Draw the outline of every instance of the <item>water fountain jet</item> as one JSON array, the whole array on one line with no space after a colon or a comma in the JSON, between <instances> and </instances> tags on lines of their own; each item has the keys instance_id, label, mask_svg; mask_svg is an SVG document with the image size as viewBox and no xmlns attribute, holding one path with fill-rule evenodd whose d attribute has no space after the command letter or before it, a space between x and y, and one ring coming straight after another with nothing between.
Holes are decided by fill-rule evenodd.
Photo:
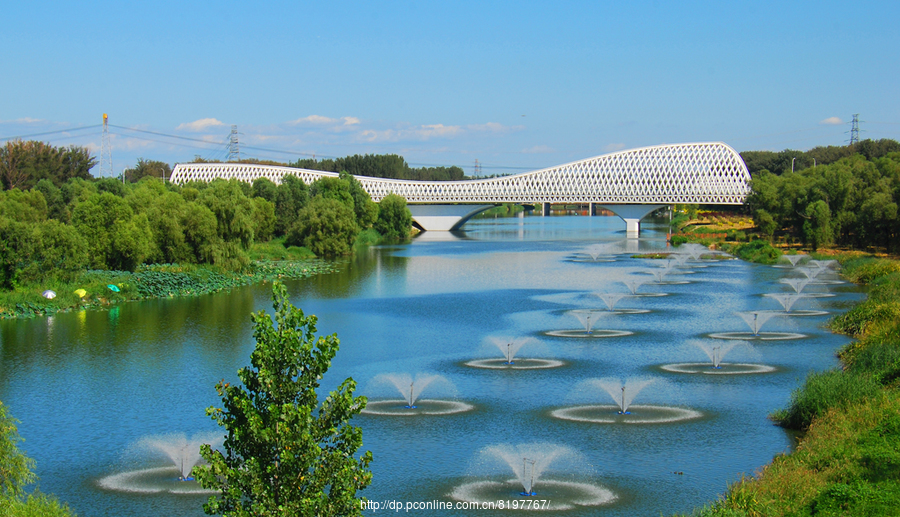
<instances>
[{"instance_id":1,"label":"water fountain jet","mask_svg":"<svg viewBox=\"0 0 900 517\"><path fill-rule=\"evenodd\" d=\"M696 410L672 406L650 405L632 405L632 401L645 387L654 382L654 379L629 379L623 382L616 379L589 379L579 383L575 391L588 392L605 391L613 400L616 405L607 405L599 404L572 406L551 410L550 415L559 419L578 422L606 424L655 424L670 423L700 418L704 415Z\"/></svg>"},{"instance_id":2,"label":"water fountain jet","mask_svg":"<svg viewBox=\"0 0 900 517\"><path fill-rule=\"evenodd\" d=\"M745 311L736 313L750 328L751 332L718 332L709 334L708 337L716 339L743 340L781 340L798 339L806 337L804 334L785 332L761 332L763 325L773 317L783 315L785 313L774 311L758 310L756 311Z\"/></svg>"},{"instance_id":3,"label":"water fountain jet","mask_svg":"<svg viewBox=\"0 0 900 517\"><path fill-rule=\"evenodd\" d=\"M401 400L392 399L382 400L369 400L361 413L366 414L391 416L412 415L445 415L464 412L474 409L472 405L461 401L437 399L422 399L421 397L427 388L442 387L446 391L455 392L453 384L441 375L418 374L414 377L406 373L392 373L377 375L372 381L371 385L382 385L386 384L394 387L403 396Z\"/></svg>"},{"instance_id":4,"label":"water fountain jet","mask_svg":"<svg viewBox=\"0 0 900 517\"><path fill-rule=\"evenodd\" d=\"M621 281L629 290L632 295L636 295L639 287L645 283L644 279L637 277L630 277Z\"/></svg>"},{"instance_id":5,"label":"water fountain jet","mask_svg":"<svg viewBox=\"0 0 900 517\"><path fill-rule=\"evenodd\" d=\"M513 494L522 497L534 497L540 494L541 501L546 500L550 505L538 507L531 505L521 507L558 511L568 510L578 507L590 507L610 504L619 498L611 490L590 480L585 468L586 462L582 455L569 447L548 443L532 443L515 445L505 444L486 446L477 453L476 460L480 476L487 472L491 473L491 478L464 483L458 486L451 492L450 497L458 501L479 502L506 500ZM565 480L556 478L554 470L564 464L568 472ZM509 509L519 509L517 501L513 500ZM508 479L510 470L514 479Z\"/></svg>"},{"instance_id":6,"label":"water fountain jet","mask_svg":"<svg viewBox=\"0 0 900 517\"><path fill-rule=\"evenodd\" d=\"M782 258L786 259L790 263L792 267L796 267L799 262L803 259L808 257L808 255L797 254L799 255L783 255Z\"/></svg>"},{"instance_id":7,"label":"water fountain jet","mask_svg":"<svg viewBox=\"0 0 900 517\"><path fill-rule=\"evenodd\" d=\"M776 368L767 365L751 363L725 363L724 358L734 349L739 347L751 352L755 352L750 342L734 340L717 341L699 340L689 340L687 343L703 351L710 362L706 363L697 362L689 363L673 363L660 366L663 371L675 373L690 374L734 375L747 374L767 373L776 371Z\"/></svg>"},{"instance_id":8,"label":"water fountain jet","mask_svg":"<svg viewBox=\"0 0 900 517\"><path fill-rule=\"evenodd\" d=\"M221 445L225 437L217 433L198 433L189 438L184 434L153 435L142 438L131 448L133 452L154 457L165 457L168 466L160 467L143 468L113 474L100 479L97 483L104 489L129 492L152 493L166 492L181 494L190 494L205 493L206 491L197 485L191 475L193 468L201 461L200 452L201 445L208 444L215 448Z\"/></svg>"},{"instance_id":9,"label":"water fountain jet","mask_svg":"<svg viewBox=\"0 0 900 517\"><path fill-rule=\"evenodd\" d=\"M466 362L465 365L476 368L495 369L525 370L558 367L564 365L562 361L550 359L530 358L521 358L516 356L525 344L540 344L534 337L488 336L484 341L496 347L504 357L500 359L478 359Z\"/></svg>"},{"instance_id":10,"label":"water fountain jet","mask_svg":"<svg viewBox=\"0 0 900 517\"><path fill-rule=\"evenodd\" d=\"M611 317L617 313L613 311L605 311L593 309L577 309L566 312L575 317L582 325L585 330L556 330L546 331L544 334L548 336L574 338L598 338L619 337L631 335L634 332L623 330L601 329L594 329L594 324L600 316Z\"/></svg>"}]
</instances>

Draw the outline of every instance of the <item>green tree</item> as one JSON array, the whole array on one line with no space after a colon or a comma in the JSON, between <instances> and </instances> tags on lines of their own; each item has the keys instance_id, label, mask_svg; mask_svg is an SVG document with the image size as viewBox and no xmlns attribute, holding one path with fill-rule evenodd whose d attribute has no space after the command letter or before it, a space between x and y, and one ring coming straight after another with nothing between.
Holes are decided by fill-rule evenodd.
<instances>
[{"instance_id":1,"label":"green tree","mask_svg":"<svg viewBox=\"0 0 900 517\"><path fill-rule=\"evenodd\" d=\"M324 256L328 257L349 254L359 231L352 208L332 198L314 197L299 213L297 222L287 235L286 244L290 245L305 246L318 256Z\"/></svg>"},{"instance_id":2,"label":"green tree","mask_svg":"<svg viewBox=\"0 0 900 517\"><path fill-rule=\"evenodd\" d=\"M805 213L806 220L803 225L804 235L808 244L814 249L831 244L833 236L831 225L831 212L827 203L821 200L812 203L807 206Z\"/></svg>"},{"instance_id":3,"label":"green tree","mask_svg":"<svg viewBox=\"0 0 900 517\"><path fill-rule=\"evenodd\" d=\"M227 432L223 452L204 444L200 454L209 464L195 468L195 476L203 487L217 492L204 506L205 513L232 516L338 516L361 515L361 504L355 493L369 485L372 477L368 467L372 457L370 452L354 457L362 443L362 430L350 424L350 419L366 406L366 398L353 396L356 382L349 377L319 405L317 389L339 347L337 335L315 337L317 317L308 316L290 303L285 286L276 282L273 288L274 321L263 309L252 315L256 345L251 355L251 366L239 369L238 375L243 387L220 381L216 387L224 407L209 407L206 412Z\"/></svg>"},{"instance_id":4,"label":"green tree","mask_svg":"<svg viewBox=\"0 0 900 517\"><path fill-rule=\"evenodd\" d=\"M268 178L262 177L253 180L251 191L253 197L260 197L272 203L276 203L278 194L278 186Z\"/></svg>"},{"instance_id":5,"label":"green tree","mask_svg":"<svg viewBox=\"0 0 900 517\"><path fill-rule=\"evenodd\" d=\"M313 198L319 197L333 199L342 203L354 210L355 201L351 192L351 185L345 178L323 177L310 184L310 197Z\"/></svg>"},{"instance_id":6,"label":"green tree","mask_svg":"<svg viewBox=\"0 0 900 517\"><path fill-rule=\"evenodd\" d=\"M33 240L32 236L33 224L25 223L0 216L0 287L11 290L17 284L20 270L29 260L33 252Z\"/></svg>"},{"instance_id":7,"label":"green tree","mask_svg":"<svg viewBox=\"0 0 900 517\"><path fill-rule=\"evenodd\" d=\"M0 192L0 216L5 216L12 220L23 222L40 222L47 219L48 209L46 201L42 193L36 190L22 191L18 189L14 189L4 192Z\"/></svg>"},{"instance_id":8,"label":"green tree","mask_svg":"<svg viewBox=\"0 0 900 517\"><path fill-rule=\"evenodd\" d=\"M252 204L249 198L244 194L241 181L233 179L230 180L214 180L200 193L198 200L209 208L216 215L218 235L226 242L234 242L246 249L253 241L253 231Z\"/></svg>"},{"instance_id":9,"label":"green tree","mask_svg":"<svg viewBox=\"0 0 900 517\"><path fill-rule=\"evenodd\" d=\"M130 205L125 200L105 191L101 194L94 194L76 205L72 212L72 220L73 224L88 244L93 267L100 269L132 270L143 262L153 251L153 237L146 214L135 214Z\"/></svg>"},{"instance_id":10,"label":"green tree","mask_svg":"<svg viewBox=\"0 0 900 517\"><path fill-rule=\"evenodd\" d=\"M54 498L41 494L27 494L25 490L26 486L36 481L38 477L33 473L34 461L26 456L17 446L22 440L18 434L16 426L17 421L9 415L4 404L0 401L0 514L4 517L28 517L32 516L51 517L63 517L72 515L66 506L59 503Z\"/></svg>"},{"instance_id":11,"label":"green tree","mask_svg":"<svg viewBox=\"0 0 900 517\"><path fill-rule=\"evenodd\" d=\"M219 244L220 240L217 234L217 223L215 214L206 206L196 202L186 202L182 224L186 244L190 247L198 263L214 263L215 249Z\"/></svg>"},{"instance_id":12,"label":"green tree","mask_svg":"<svg viewBox=\"0 0 900 517\"><path fill-rule=\"evenodd\" d=\"M24 487L36 480L36 475L31 471L34 467L34 461L27 457L19 450L18 445L22 440L17 431L16 425L18 421L9 415L5 406L0 401L0 495L7 497L11 496L18 497L24 494Z\"/></svg>"},{"instance_id":13,"label":"green tree","mask_svg":"<svg viewBox=\"0 0 900 517\"><path fill-rule=\"evenodd\" d=\"M756 210L755 220L760 233L770 238L772 237L776 229L776 223L772 215L763 209Z\"/></svg>"},{"instance_id":14,"label":"green tree","mask_svg":"<svg viewBox=\"0 0 900 517\"><path fill-rule=\"evenodd\" d=\"M140 158L134 168L125 170L125 180L131 182L136 182L145 177L151 177L166 181L170 178L172 171L171 166L164 162Z\"/></svg>"},{"instance_id":15,"label":"green tree","mask_svg":"<svg viewBox=\"0 0 900 517\"><path fill-rule=\"evenodd\" d=\"M73 146L66 148L57 148L40 141L9 141L0 150L0 184L6 189L16 188L29 189L42 179L48 179L58 186L73 178L91 179L89 171L96 163L85 148Z\"/></svg>"},{"instance_id":16,"label":"green tree","mask_svg":"<svg viewBox=\"0 0 900 517\"><path fill-rule=\"evenodd\" d=\"M353 199L353 208L356 215L358 226L362 229L366 229L372 226L376 221L378 214L378 205L372 201L370 196L362 187L359 181L347 172L341 172L339 178L349 183L349 190L350 194Z\"/></svg>"},{"instance_id":17,"label":"green tree","mask_svg":"<svg viewBox=\"0 0 900 517\"><path fill-rule=\"evenodd\" d=\"M89 260L86 243L75 228L53 219L33 225L31 254L25 262L20 265L19 278L25 281L43 281L54 278L70 281L88 266Z\"/></svg>"},{"instance_id":18,"label":"green tree","mask_svg":"<svg viewBox=\"0 0 900 517\"><path fill-rule=\"evenodd\" d=\"M69 205L85 200L92 194L98 193L98 190L94 182L89 181L82 178L75 178L68 181L59 187L62 193L64 202Z\"/></svg>"},{"instance_id":19,"label":"green tree","mask_svg":"<svg viewBox=\"0 0 900 517\"><path fill-rule=\"evenodd\" d=\"M307 185L295 175L287 175L282 178L282 182L277 188L275 206L276 219L275 234L281 236L287 234L290 229L294 226L297 220L299 211L306 205L309 199L309 189Z\"/></svg>"},{"instance_id":20,"label":"green tree","mask_svg":"<svg viewBox=\"0 0 900 517\"><path fill-rule=\"evenodd\" d=\"M411 213L407 206L405 198L396 194L390 193L382 199L378 206L379 206L378 218L375 224L375 229L386 238L391 239L398 239L406 238L409 234L412 224L412 220Z\"/></svg>"},{"instance_id":21,"label":"green tree","mask_svg":"<svg viewBox=\"0 0 900 517\"><path fill-rule=\"evenodd\" d=\"M62 190L50 181L46 179L41 179L35 186L33 190L41 192L43 195L47 204L48 212L48 217L59 220L64 223L68 223L70 215L64 197Z\"/></svg>"},{"instance_id":22,"label":"green tree","mask_svg":"<svg viewBox=\"0 0 900 517\"><path fill-rule=\"evenodd\" d=\"M275 204L261 197L253 197L251 200L253 209L252 214L254 225L254 234L256 242L265 242L271 239L274 232L276 220L275 211Z\"/></svg>"},{"instance_id":23,"label":"green tree","mask_svg":"<svg viewBox=\"0 0 900 517\"><path fill-rule=\"evenodd\" d=\"M120 197L125 197L129 191L128 187L119 180L114 178L104 177L96 180L95 182L98 192L108 192Z\"/></svg>"}]
</instances>

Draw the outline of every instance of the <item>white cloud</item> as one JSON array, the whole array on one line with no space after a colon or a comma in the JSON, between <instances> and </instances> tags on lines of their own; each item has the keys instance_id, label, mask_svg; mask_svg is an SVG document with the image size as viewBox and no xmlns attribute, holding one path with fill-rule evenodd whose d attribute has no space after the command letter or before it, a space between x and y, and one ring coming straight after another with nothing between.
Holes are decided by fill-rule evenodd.
<instances>
[{"instance_id":1,"label":"white cloud","mask_svg":"<svg viewBox=\"0 0 900 517\"><path fill-rule=\"evenodd\" d=\"M830 117L820 121L820 124L825 125L840 125L844 123L839 117Z\"/></svg>"},{"instance_id":2,"label":"white cloud","mask_svg":"<svg viewBox=\"0 0 900 517\"><path fill-rule=\"evenodd\" d=\"M623 143L610 143L612 144L608 144L604 147L604 151L609 153L618 151L623 149L627 146Z\"/></svg>"},{"instance_id":3,"label":"white cloud","mask_svg":"<svg viewBox=\"0 0 900 517\"><path fill-rule=\"evenodd\" d=\"M325 125L334 123L335 119L330 118L318 115L311 115L306 117L300 118L289 122L289 124L298 125Z\"/></svg>"},{"instance_id":4,"label":"white cloud","mask_svg":"<svg viewBox=\"0 0 900 517\"><path fill-rule=\"evenodd\" d=\"M301 118L288 122L288 124L295 125L302 125L327 126L340 125L344 126L355 125L361 124L358 118L349 116L338 118L333 118L317 115L311 115L306 117Z\"/></svg>"},{"instance_id":5,"label":"white cloud","mask_svg":"<svg viewBox=\"0 0 900 517\"><path fill-rule=\"evenodd\" d=\"M522 130L525 126L520 125L516 126L504 126L503 124L492 122L487 122L489 123L469 125L465 128L471 131L473 131L500 133L506 133L512 131Z\"/></svg>"},{"instance_id":6,"label":"white cloud","mask_svg":"<svg viewBox=\"0 0 900 517\"><path fill-rule=\"evenodd\" d=\"M466 132L461 126L446 126L442 124L434 124L432 125L424 125L401 129L397 129L375 130L369 129L358 132L360 139L369 142L393 142L405 140L417 140L421 141L428 140L435 138L444 138L455 137Z\"/></svg>"},{"instance_id":7,"label":"white cloud","mask_svg":"<svg viewBox=\"0 0 900 517\"><path fill-rule=\"evenodd\" d=\"M552 147L545 145L537 145L530 148L524 149L523 148L522 153L529 154L546 154L556 152Z\"/></svg>"},{"instance_id":8,"label":"white cloud","mask_svg":"<svg viewBox=\"0 0 900 517\"><path fill-rule=\"evenodd\" d=\"M193 122L179 124L176 128L176 130L184 130L198 132L203 131L211 127L225 126L224 123L214 118L203 118L205 119L200 119Z\"/></svg>"},{"instance_id":9,"label":"white cloud","mask_svg":"<svg viewBox=\"0 0 900 517\"><path fill-rule=\"evenodd\" d=\"M424 125L417 129L412 131L410 134L422 139L428 139L434 137L438 137L455 136L461 134L464 130L459 126L446 126L442 124L434 124L432 125Z\"/></svg>"}]
</instances>

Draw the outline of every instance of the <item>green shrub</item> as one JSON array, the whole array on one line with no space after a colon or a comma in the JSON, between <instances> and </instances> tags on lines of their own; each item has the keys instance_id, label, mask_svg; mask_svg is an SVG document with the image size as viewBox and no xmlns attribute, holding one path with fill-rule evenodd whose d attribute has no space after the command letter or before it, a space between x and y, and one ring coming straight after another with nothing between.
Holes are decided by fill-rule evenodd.
<instances>
[{"instance_id":1,"label":"green shrub","mask_svg":"<svg viewBox=\"0 0 900 517\"><path fill-rule=\"evenodd\" d=\"M883 302L879 300L869 299L845 313L834 318L831 323L831 329L836 332L847 334L853 336L858 336L864 333L868 325L874 322L881 321L891 321L900 318L900 301Z\"/></svg>"},{"instance_id":2,"label":"green shrub","mask_svg":"<svg viewBox=\"0 0 900 517\"><path fill-rule=\"evenodd\" d=\"M374 226L380 235L386 238L395 240L408 238L412 225L412 218L411 213L407 206L405 198L392 193L384 197L378 207L378 216Z\"/></svg>"},{"instance_id":3,"label":"green shrub","mask_svg":"<svg viewBox=\"0 0 900 517\"><path fill-rule=\"evenodd\" d=\"M354 250L355 250L363 246L369 246L377 244L383 239L381 235L375 228L371 228L364 230L359 233L353 246Z\"/></svg>"},{"instance_id":4,"label":"green shrub","mask_svg":"<svg viewBox=\"0 0 900 517\"><path fill-rule=\"evenodd\" d=\"M734 254L745 261L764 264L773 264L777 262L782 253L781 251L771 245L768 241L757 239L746 244L738 246L734 248Z\"/></svg>"},{"instance_id":5,"label":"green shrub","mask_svg":"<svg viewBox=\"0 0 900 517\"><path fill-rule=\"evenodd\" d=\"M350 254L354 242L359 231L355 215L352 208L341 202L331 198L316 196L298 212L298 219L287 235L286 244L291 245L301 245L307 247L318 256L330 257Z\"/></svg>"},{"instance_id":6,"label":"green shrub","mask_svg":"<svg viewBox=\"0 0 900 517\"><path fill-rule=\"evenodd\" d=\"M747 236L746 232L742 231L728 231L727 234L727 239L738 242L747 241Z\"/></svg>"},{"instance_id":7,"label":"green shrub","mask_svg":"<svg viewBox=\"0 0 900 517\"><path fill-rule=\"evenodd\" d=\"M845 277L849 280L855 283L868 284L877 278L887 276L893 273L900 272L900 261L870 257L863 257L846 261L843 265L843 272Z\"/></svg>"},{"instance_id":8,"label":"green shrub","mask_svg":"<svg viewBox=\"0 0 900 517\"><path fill-rule=\"evenodd\" d=\"M869 375L846 372L836 369L817 373L813 372L808 375L803 385L792 393L790 404L787 408L774 413L770 417L783 427L794 429L807 429L814 418L823 414L831 408L844 406L876 395L880 389L878 383Z\"/></svg>"}]
</instances>

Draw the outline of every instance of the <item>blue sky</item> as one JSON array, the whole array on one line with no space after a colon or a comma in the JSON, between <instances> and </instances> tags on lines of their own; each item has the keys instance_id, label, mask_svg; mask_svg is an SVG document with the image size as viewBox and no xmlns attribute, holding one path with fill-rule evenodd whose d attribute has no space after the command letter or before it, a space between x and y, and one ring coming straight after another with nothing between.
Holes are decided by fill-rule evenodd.
<instances>
[{"instance_id":1,"label":"blue sky","mask_svg":"<svg viewBox=\"0 0 900 517\"><path fill-rule=\"evenodd\" d=\"M237 125L243 156L281 161L375 153L399 153L412 165L458 165L471 175L477 159L484 174L509 173L552 166L625 148L693 141L724 141L740 151L798 149L846 143L852 114L859 113L863 138L900 138L900 37L896 28L900 2L690 2L603 1L499 2L482 0L445 2L46 2L7 2L3 12L0 138L70 130L32 137L58 145L84 145L99 155L100 127L103 112L110 115L113 168L117 174L141 157L175 163L201 157L224 160L231 125Z\"/></svg>"}]
</instances>

